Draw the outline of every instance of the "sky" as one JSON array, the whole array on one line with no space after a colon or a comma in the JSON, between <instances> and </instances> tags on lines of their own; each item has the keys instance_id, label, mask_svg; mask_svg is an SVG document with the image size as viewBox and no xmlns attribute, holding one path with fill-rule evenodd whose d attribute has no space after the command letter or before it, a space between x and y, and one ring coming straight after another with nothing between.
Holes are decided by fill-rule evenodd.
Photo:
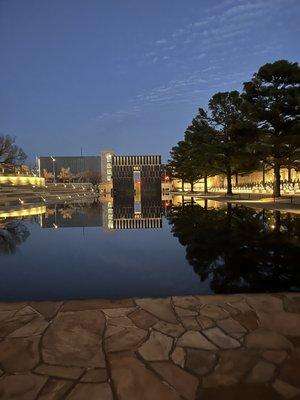
<instances>
[{"instance_id":1,"label":"sky","mask_svg":"<svg viewBox=\"0 0 300 400\"><path fill-rule=\"evenodd\" d=\"M184 131L200 107L206 108L209 98L218 91L242 90L242 84L251 78L261 65L280 59L299 62L300 12L300 0L71 0L0 0L0 134L13 135L32 161L36 155L80 155L81 147L84 155L95 155L105 149L112 149L118 154L161 154L166 162L172 146L183 137Z\"/></svg>"}]
</instances>

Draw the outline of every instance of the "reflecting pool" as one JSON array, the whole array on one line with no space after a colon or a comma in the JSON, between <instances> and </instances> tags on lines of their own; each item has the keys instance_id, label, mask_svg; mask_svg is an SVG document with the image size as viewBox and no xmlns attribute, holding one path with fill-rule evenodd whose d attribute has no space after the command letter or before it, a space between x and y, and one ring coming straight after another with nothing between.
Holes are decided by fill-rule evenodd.
<instances>
[{"instance_id":1,"label":"reflecting pool","mask_svg":"<svg viewBox=\"0 0 300 400\"><path fill-rule=\"evenodd\" d=\"M218 203L210 200L198 200L194 202L185 202L180 196L164 202L160 198L144 197L138 202L130 197L126 198L104 199L89 203L56 204L49 206L38 206L11 212L0 212L0 301L111 297L109 298L159 296L193 294L286 291L295 291L300 289L300 216L277 211L257 210L238 205Z\"/></svg>"}]
</instances>

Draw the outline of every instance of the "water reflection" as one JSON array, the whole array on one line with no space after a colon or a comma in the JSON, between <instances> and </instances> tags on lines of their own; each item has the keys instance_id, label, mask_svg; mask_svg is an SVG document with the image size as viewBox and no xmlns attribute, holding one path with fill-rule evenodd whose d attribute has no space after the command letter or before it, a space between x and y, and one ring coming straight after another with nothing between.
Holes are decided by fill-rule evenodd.
<instances>
[{"instance_id":1,"label":"water reflection","mask_svg":"<svg viewBox=\"0 0 300 400\"><path fill-rule=\"evenodd\" d=\"M6 255L15 253L17 249L22 243L26 241L30 234L28 227L24 224L22 220L15 219L17 220L12 220L0 221L0 254Z\"/></svg>"},{"instance_id":2,"label":"water reflection","mask_svg":"<svg viewBox=\"0 0 300 400\"><path fill-rule=\"evenodd\" d=\"M183 204L182 205L169 207L167 217L172 227L172 233L186 249L186 259L200 277L201 281L209 280L212 292L219 293L256 292L296 290L300 290L300 272L299 268L300 250L300 219L293 215L280 213L279 211L254 210L240 206L228 204L226 208L209 208L206 202L203 207L196 204Z\"/></svg>"},{"instance_id":3,"label":"water reflection","mask_svg":"<svg viewBox=\"0 0 300 400\"><path fill-rule=\"evenodd\" d=\"M148 195L142 194L142 196L115 196L114 198L112 220L111 225L113 229L147 229L162 228L162 222L163 210L161 197L150 193Z\"/></svg>"},{"instance_id":4,"label":"water reflection","mask_svg":"<svg viewBox=\"0 0 300 400\"><path fill-rule=\"evenodd\" d=\"M69 241L71 236L69 230L64 228L94 227L102 229L103 233L90 231L90 240L95 241L92 247L88 247L76 236L78 257L85 254L87 263L93 267L99 260L101 243L108 241L107 253L101 261L102 265L110 263L126 267L131 256L131 265L137 257L136 247L139 240L144 241L140 254L153 253L149 258L148 277L155 270L167 287L172 286L175 281L185 278L191 282L184 287L177 282L173 294L198 293L202 290L223 293L300 290L300 277L298 263L300 256L300 217L294 215L277 211L255 210L238 205L224 204L213 201L200 199L192 203L186 203L181 196L162 201L160 197L149 193L141 196L126 195L103 198L99 201L82 203L68 203L22 209L17 214L13 213L0 214L0 254L11 254L26 241L32 231L30 243L28 247L27 264L30 269L34 263L36 250L40 243L40 235L38 227L44 228L48 239L43 256L43 260L49 259L50 268L58 261L52 253L53 248ZM115 249L124 242L123 254L128 254L121 261L114 258ZM190 276L190 271L184 259L184 255L197 275ZM170 295L170 289L159 293L161 295ZM162 278L168 270L173 270L168 277ZM115 235L105 235L105 231L115 232ZM62 230L57 236L51 230ZM171 229L164 222L165 217L169 222ZM66 256L72 256L70 249ZM114 282L113 276L108 279ZM173 236L179 240L180 246ZM75 228L72 237L76 235ZM32 226L28 221L37 226ZM176 275L176 270L181 272Z\"/></svg>"},{"instance_id":5,"label":"water reflection","mask_svg":"<svg viewBox=\"0 0 300 400\"><path fill-rule=\"evenodd\" d=\"M43 228L55 228L80 227L101 227L108 230L125 229L147 229L162 228L162 221L163 211L161 198L156 196L145 196L138 198L132 195L119 197L115 196L113 200L111 198L105 199L101 199L101 202L96 202L81 204L57 204L46 208L45 213L40 215L40 226Z\"/></svg>"},{"instance_id":6,"label":"water reflection","mask_svg":"<svg viewBox=\"0 0 300 400\"><path fill-rule=\"evenodd\" d=\"M39 224L43 228L64 228L87 227L102 227L102 208L101 204L96 202L91 202L93 203L57 204L53 205L46 208L46 212L40 216Z\"/></svg>"}]
</instances>

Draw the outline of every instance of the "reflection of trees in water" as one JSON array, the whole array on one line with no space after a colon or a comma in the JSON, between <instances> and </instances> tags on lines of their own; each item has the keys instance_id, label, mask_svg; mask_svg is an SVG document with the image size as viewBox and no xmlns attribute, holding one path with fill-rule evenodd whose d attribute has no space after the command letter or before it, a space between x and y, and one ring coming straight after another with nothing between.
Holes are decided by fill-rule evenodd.
<instances>
[{"instance_id":1,"label":"reflection of trees in water","mask_svg":"<svg viewBox=\"0 0 300 400\"><path fill-rule=\"evenodd\" d=\"M298 266L300 255L300 218L287 214L281 214L277 211L257 211L242 207L228 204L227 209L206 209L192 204L179 207L172 207L168 214L169 222L173 225L172 232L182 245L186 247L186 257L202 281L211 278L211 289L218 293L241 292L279 291L300 288L300 270Z\"/></svg>"},{"instance_id":2,"label":"reflection of trees in water","mask_svg":"<svg viewBox=\"0 0 300 400\"><path fill-rule=\"evenodd\" d=\"M14 253L19 245L26 241L30 234L29 230L23 222L22 220L13 220L8 222L0 222L0 254L10 254Z\"/></svg>"},{"instance_id":3,"label":"reflection of trees in water","mask_svg":"<svg viewBox=\"0 0 300 400\"><path fill-rule=\"evenodd\" d=\"M58 212L62 215L63 219L72 219L73 216L76 212L77 214L77 209L72 205L68 205L61 208L59 208Z\"/></svg>"},{"instance_id":4,"label":"reflection of trees in water","mask_svg":"<svg viewBox=\"0 0 300 400\"><path fill-rule=\"evenodd\" d=\"M82 214L86 214L91 216L99 214L99 203L96 201L93 202L85 203L73 203L61 204L57 204L53 206L47 207L44 216L47 219L51 217L56 214L60 214L63 219L72 219L75 215L80 213Z\"/></svg>"},{"instance_id":5,"label":"reflection of trees in water","mask_svg":"<svg viewBox=\"0 0 300 400\"><path fill-rule=\"evenodd\" d=\"M50 217L55 214L55 208L51 208L47 207L44 216L46 219Z\"/></svg>"}]
</instances>

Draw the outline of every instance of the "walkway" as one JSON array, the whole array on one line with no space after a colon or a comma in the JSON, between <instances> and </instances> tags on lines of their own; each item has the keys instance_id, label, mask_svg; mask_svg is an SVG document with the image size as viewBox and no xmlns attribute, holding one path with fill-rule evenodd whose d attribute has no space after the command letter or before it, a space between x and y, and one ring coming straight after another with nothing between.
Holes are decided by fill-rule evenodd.
<instances>
[{"instance_id":1,"label":"walkway","mask_svg":"<svg viewBox=\"0 0 300 400\"><path fill-rule=\"evenodd\" d=\"M194 296L150 299L92 300L57 302L0 303L0 399L29 400L143 400L252 399L300 399L300 294L267 295Z\"/></svg>"}]
</instances>

